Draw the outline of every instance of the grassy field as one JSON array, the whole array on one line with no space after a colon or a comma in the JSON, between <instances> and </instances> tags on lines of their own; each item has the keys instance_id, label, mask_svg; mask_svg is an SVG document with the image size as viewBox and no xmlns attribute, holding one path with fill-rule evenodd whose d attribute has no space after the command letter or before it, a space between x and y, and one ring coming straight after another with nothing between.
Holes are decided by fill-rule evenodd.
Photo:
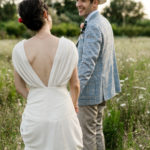
<instances>
[{"instance_id":1,"label":"grassy field","mask_svg":"<svg viewBox=\"0 0 150 150\"><path fill-rule=\"evenodd\" d=\"M107 150L150 150L150 38L120 38L116 37L115 40L116 54L122 89L121 93L111 100L107 102L107 108L105 109L104 124L104 131L106 143ZM11 63L11 54L13 47L18 40L0 40L0 150L23 150L23 145L19 130L19 126L21 118L21 114L23 110L25 104L25 100L20 97L15 91L13 80L13 71Z\"/></svg>"}]
</instances>

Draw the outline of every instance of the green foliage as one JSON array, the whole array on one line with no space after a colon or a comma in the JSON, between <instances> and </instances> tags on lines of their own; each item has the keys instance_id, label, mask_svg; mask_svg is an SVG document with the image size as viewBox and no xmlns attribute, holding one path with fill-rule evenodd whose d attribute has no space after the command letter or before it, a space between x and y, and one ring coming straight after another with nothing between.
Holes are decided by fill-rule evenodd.
<instances>
[{"instance_id":1,"label":"green foliage","mask_svg":"<svg viewBox=\"0 0 150 150\"><path fill-rule=\"evenodd\" d=\"M53 26L52 31L53 34L59 36L64 36L64 35L72 37L73 36L78 36L80 33L80 28L75 24L71 24L64 23L57 25Z\"/></svg>"},{"instance_id":2,"label":"green foliage","mask_svg":"<svg viewBox=\"0 0 150 150\"><path fill-rule=\"evenodd\" d=\"M0 43L1 47L0 45L0 149L2 150L6 149L11 150L22 149L23 148L22 141L20 137L19 128L21 116L23 105L23 100L20 95L16 93L16 90L14 86L13 71L11 63L11 52L13 47L16 42L17 41L7 41L3 42L1 39ZM22 148L21 147L22 144Z\"/></svg>"},{"instance_id":3,"label":"green foliage","mask_svg":"<svg viewBox=\"0 0 150 150\"><path fill-rule=\"evenodd\" d=\"M76 23L79 24L83 21L83 18L80 17L78 13L78 11L76 7L76 1L72 0L64 0L64 3L60 2L62 3L57 2L53 4L53 6L56 10L57 11L57 15L60 16L62 14L66 15L70 20L71 21Z\"/></svg>"},{"instance_id":4,"label":"green foliage","mask_svg":"<svg viewBox=\"0 0 150 150\"><path fill-rule=\"evenodd\" d=\"M130 37L141 36L150 36L150 27L149 25L150 21L139 21L137 24L137 25L132 26L134 25L119 26L115 24L112 24L113 32L114 30L114 35L119 36L126 36ZM34 33L26 28L24 25L19 23L15 21L11 21L7 22L1 22L0 25L0 39L9 38L13 38L20 37L27 38L31 37ZM60 23L57 25L53 25L52 32L54 35L61 36L67 36L72 37L79 36L80 32L80 29L78 25L73 23Z\"/></svg>"},{"instance_id":5,"label":"green foliage","mask_svg":"<svg viewBox=\"0 0 150 150\"><path fill-rule=\"evenodd\" d=\"M128 150L128 149L137 150L149 150L149 144L150 136L147 136L147 132L149 134L150 131L149 126L150 122L149 115L150 104L148 98L150 96L149 91L149 86L150 82L149 77L150 72L148 68L150 63L149 56L150 58L149 52L150 48L149 47L149 38L117 38L115 42L116 44L118 67L119 68L122 90L121 94L114 98L113 99L111 103L108 103L107 108L109 110L118 110L120 113L120 120L124 125L124 129L125 133L124 136L123 149ZM145 137L147 138L142 138Z\"/></svg>"},{"instance_id":6,"label":"green foliage","mask_svg":"<svg viewBox=\"0 0 150 150\"><path fill-rule=\"evenodd\" d=\"M15 35L13 36L18 37L24 34L26 30L25 26L23 24L17 23L13 21L8 21L10 22L7 22L5 27L8 35Z\"/></svg>"},{"instance_id":7,"label":"green foliage","mask_svg":"<svg viewBox=\"0 0 150 150\"><path fill-rule=\"evenodd\" d=\"M9 21L7 22L1 22L0 25L0 39L9 38L16 38L20 37L27 38L31 37L33 34L33 32L29 30L25 27L26 26L22 24L17 22L18 21Z\"/></svg>"},{"instance_id":8,"label":"green foliage","mask_svg":"<svg viewBox=\"0 0 150 150\"><path fill-rule=\"evenodd\" d=\"M62 23L72 23L68 17L64 14L62 14L59 16L56 14L54 9L50 9L50 14L52 18L53 24L53 26L58 25Z\"/></svg>"},{"instance_id":9,"label":"green foliage","mask_svg":"<svg viewBox=\"0 0 150 150\"><path fill-rule=\"evenodd\" d=\"M145 27L143 28L148 27L150 28L150 20L146 19L141 19L143 20L137 20L136 25L136 26Z\"/></svg>"},{"instance_id":10,"label":"green foliage","mask_svg":"<svg viewBox=\"0 0 150 150\"><path fill-rule=\"evenodd\" d=\"M0 6L0 20L2 21L6 21L15 19L17 14L16 15L17 11L16 4L14 3L12 3L8 1L9 2L7 2L2 6L4 7Z\"/></svg>"},{"instance_id":11,"label":"green foliage","mask_svg":"<svg viewBox=\"0 0 150 150\"><path fill-rule=\"evenodd\" d=\"M138 26L134 25L133 27L133 25L119 26L115 24L112 24L113 32L114 30L114 35L119 36L127 36L131 37L140 36L150 36L150 26L142 27L143 26Z\"/></svg>"},{"instance_id":12,"label":"green foliage","mask_svg":"<svg viewBox=\"0 0 150 150\"><path fill-rule=\"evenodd\" d=\"M150 21L148 20L141 19L143 16L143 7L141 3L136 3L131 0L126 0L128 1L122 0L113 0L110 5L110 7L106 7L104 10L104 14L112 23L113 21L112 27L113 25L114 34L118 36L127 36L131 37L136 36L150 36ZM83 20L83 18L79 17L77 9L75 5L75 1L71 0L63 0L65 1L60 3L58 2L52 4L51 0L44 0L48 3L49 7L51 5L50 9L50 13L52 17L54 26L53 24L52 32L54 35L61 36L77 36L80 34L80 30L79 25ZM34 33L26 28L24 25L17 22L16 5L15 5L13 0L9 1L3 1L3 5L1 5L0 10L0 39L9 38L16 38L20 37L27 38L31 37ZM124 25L119 25L122 24Z\"/></svg>"},{"instance_id":13,"label":"green foliage","mask_svg":"<svg viewBox=\"0 0 150 150\"><path fill-rule=\"evenodd\" d=\"M144 14L143 10L143 6L141 2L136 2L132 0L112 0L110 4L110 6L106 7L103 12L103 15L107 18L108 18L111 23L115 23L119 25L124 24L122 25L129 24L136 24L134 23L138 20L141 20L143 18Z\"/></svg>"},{"instance_id":14,"label":"green foliage","mask_svg":"<svg viewBox=\"0 0 150 150\"><path fill-rule=\"evenodd\" d=\"M150 59L150 39L145 37L141 38L121 38L116 37L115 40L116 55L118 64L118 68L120 76L120 80L122 88L122 92L111 100L107 102L107 106L105 110L104 119L104 131L106 143L106 150L150 150L150 116L150 105L149 101L150 97ZM26 102L15 92L13 77L13 71L11 63L11 54L13 46L19 41L16 40L0 40L0 148L3 150L5 149L10 150L23 150L23 144L19 130L21 115ZM72 39L75 43L77 39Z\"/></svg>"},{"instance_id":15,"label":"green foliage","mask_svg":"<svg viewBox=\"0 0 150 150\"><path fill-rule=\"evenodd\" d=\"M123 147L123 142L124 130L124 126L123 122L120 121L120 111L116 109L112 110L110 112L106 113L103 125L104 127L105 142L106 144L107 149L114 150L121 150Z\"/></svg>"},{"instance_id":16,"label":"green foliage","mask_svg":"<svg viewBox=\"0 0 150 150\"><path fill-rule=\"evenodd\" d=\"M0 68L0 75L1 73L0 80L0 121L0 134L1 136L0 141L0 145L1 149L5 149L6 146L9 149L17 149L18 145L21 141L22 140L17 139L17 135L19 134L19 128L21 111L20 109L22 105L22 99L16 92L16 90L14 86L13 75L12 69L9 63L5 62L5 63L1 61L0 63L3 67Z\"/></svg>"},{"instance_id":17,"label":"green foliage","mask_svg":"<svg viewBox=\"0 0 150 150\"><path fill-rule=\"evenodd\" d=\"M12 37L10 38L22 37L27 38L31 37L34 33L27 29L24 25L14 21L10 21L8 22L0 23L0 29L1 27L0 34L0 38L5 38ZM54 24L51 32L55 35L60 36L71 36L69 37L79 36L80 32L80 29L77 24L71 23L60 23L62 24L55 25Z\"/></svg>"}]
</instances>

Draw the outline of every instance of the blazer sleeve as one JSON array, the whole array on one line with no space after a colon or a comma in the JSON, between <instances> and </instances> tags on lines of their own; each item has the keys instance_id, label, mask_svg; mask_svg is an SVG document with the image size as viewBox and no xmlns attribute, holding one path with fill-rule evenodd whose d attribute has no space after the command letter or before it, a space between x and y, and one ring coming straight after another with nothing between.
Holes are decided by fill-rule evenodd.
<instances>
[{"instance_id":1,"label":"blazer sleeve","mask_svg":"<svg viewBox=\"0 0 150 150\"><path fill-rule=\"evenodd\" d=\"M102 35L100 30L98 26L94 25L89 25L86 30L85 33L84 39L83 52L80 65L78 66L79 72L80 86L81 94L82 92L89 80L95 68L96 63L99 56L100 51L101 49L102 39Z\"/></svg>"}]
</instances>

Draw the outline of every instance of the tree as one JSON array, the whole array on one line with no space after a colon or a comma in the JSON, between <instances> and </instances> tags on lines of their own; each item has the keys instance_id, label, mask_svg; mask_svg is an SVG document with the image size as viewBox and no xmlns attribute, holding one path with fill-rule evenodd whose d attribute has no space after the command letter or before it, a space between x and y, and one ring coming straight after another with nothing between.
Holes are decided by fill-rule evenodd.
<instances>
[{"instance_id":1,"label":"tree","mask_svg":"<svg viewBox=\"0 0 150 150\"><path fill-rule=\"evenodd\" d=\"M17 10L16 5L15 3L7 2L1 7L0 8L0 20L3 21L13 20L15 18Z\"/></svg>"},{"instance_id":2,"label":"tree","mask_svg":"<svg viewBox=\"0 0 150 150\"><path fill-rule=\"evenodd\" d=\"M110 4L110 6L105 8L102 14L107 18L109 19L111 23L115 23L119 25L124 24L122 25L129 24L135 24L137 20L138 20L142 19L144 15L145 15L143 10L143 6L141 2L137 2L139 3L132 1L134 0L112 0Z\"/></svg>"},{"instance_id":3,"label":"tree","mask_svg":"<svg viewBox=\"0 0 150 150\"><path fill-rule=\"evenodd\" d=\"M44 0L44 2L46 2L48 6L51 6L52 2L52 0Z\"/></svg>"},{"instance_id":4,"label":"tree","mask_svg":"<svg viewBox=\"0 0 150 150\"><path fill-rule=\"evenodd\" d=\"M12 3L16 3L14 2L18 0L0 0L0 7L6 3L8 2Z\"/></svg>"},{"instance_id":5,"label":"tree","mask_svg":"<svg viewBox=\"0 0 150 150\"><path fill-rule=\"evenodd\" d=\"M54 3L53 6L56 10L58 16L62 15L63 14L69 18L72 22L75 22L79 24L84 19L80 17L79 17L77 8L76 7L76 1L72 0L63 0L65 1L61 3L59 2Z\"/></svg>"},{"instance_id":6,"label":"tree","mask_svg":"<svg viewBox=\"0 0 150 150\"><path fill-rule=\"evenodd\" d=\"M6 1L8 0L2 0L0 1L2 4L0 7L0 21L5 21L12 20L16 17L17 13L17 10L16 5L14 1L15 0Z\"/></svg>"}]
</instances>

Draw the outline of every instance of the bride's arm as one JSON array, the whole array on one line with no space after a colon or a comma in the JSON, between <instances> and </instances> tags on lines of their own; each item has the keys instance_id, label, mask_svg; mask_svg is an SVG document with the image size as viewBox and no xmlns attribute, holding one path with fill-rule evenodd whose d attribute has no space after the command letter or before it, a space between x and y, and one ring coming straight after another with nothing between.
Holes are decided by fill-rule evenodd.
<instances>
[{"instance_id":1,"label":"bride's arm","mask_svg":"<svg viewBox=\"0 0 150 150\"><path fill-rule=\"evenodd\" d=\"M73 103L74 107L76 112L78 112L78 99L80 92L80 84L79 80L78 75L77 67L76 67L73 72L72 76L70 80L70 91Z\"/></svg>"},{"instance_id":2,"label":"bride's arm","mask_svg":"<svg viewBox=\"0 0 150 150\"><path fill-rule=\"evenodd\" d=\"M16 71L14 71L14 77L15 83L16 91L20 94L26 99L28 94L28 90L26 86L26 83L24 81Z\"/></svg>"}]
</instances>

